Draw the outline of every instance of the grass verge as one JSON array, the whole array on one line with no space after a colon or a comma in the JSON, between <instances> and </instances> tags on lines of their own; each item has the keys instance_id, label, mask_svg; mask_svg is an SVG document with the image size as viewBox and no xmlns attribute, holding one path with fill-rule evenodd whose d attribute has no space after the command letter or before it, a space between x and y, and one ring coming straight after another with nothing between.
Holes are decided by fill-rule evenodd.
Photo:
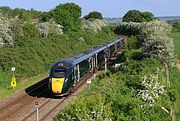
<instances>
[{"instance_id":1,"label":"grass verge","mask_svg":"<svg viewBox=\"0 0 180 121\"><path fill-rule=\"evenodd\" d=\"M180 59L180 32L173 32L171 35L174 40L175 48L175 52L177 56L178 59Z\"/></svg>"},{"instance_id":2,"label":"grass verge","mask_svg":"<svg viewBox=\"0 0 180 121\"><path fill-rule=\"evenodd\" d=\"M4 86L0 86L0 91L1 89L0 94L0 99L2 99L13 93L14 93L27 87L30 85L31 85L36 82L43 79L44 78L48 76L49 72L44 72L46 73L40 74L38 75L25 80L22 82L17 82L17 85L13 90L10 86L10 82L12 81L9 81L9 85Z\"/></svg>"},{"instance_id":3,"label":"grass verge","mask_svg":"<svg viewBox=\"0 0 180 121\"><path fill-rule=\"evenodd\" d=\"M176 88L178 91L177 103L177 107L176 120L179 121L180 121L180 107L179 109L180 105L180 76L179 75L180 71L178 69L174 70L171 74L172 79L171 79L173 84ZM180 32L173 32L171 35L174 40L175 47L175 51L177 59L180 59Z\"/></svg>"}]
</instances>

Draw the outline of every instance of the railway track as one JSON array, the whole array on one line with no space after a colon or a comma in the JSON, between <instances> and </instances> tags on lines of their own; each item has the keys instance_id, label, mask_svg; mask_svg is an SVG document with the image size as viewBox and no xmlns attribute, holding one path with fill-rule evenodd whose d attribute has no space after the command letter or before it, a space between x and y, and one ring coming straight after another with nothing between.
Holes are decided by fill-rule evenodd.
<instances>
[{"instance_id":1,"label":"railway track","mask_svg":"<svg viewBox=\"0 0 180 121\"><path fill-rule=\"evenodd\" d=\"M74 91L67 96L65 97L60 98L54 97L50 97L50 96L47 89L47 79L48 81L47 77L42 83L33 85L29 88L25 89L26 93L26 94L20 96L15 100L14 100L3 107L0 108L0 121L7 121L5 120L12 121L31 121L36 119L36 110L34 107L34 102L37 101L38 101L40 105L39 110L39 117L40 121L46 121L53 120L53 119L59 111L59 109L63 107L68 100L73 100L71 99L77 96L78 90L81 90L81 88L84 88L86 84L86 80L94 75L92 73L87 76L83 78L82 79L81 83L80 83L75 87ZM52 115L54 115L53 117L52 119Z\"/></svg>"},{"instance_id":2,"label":"railway track","mask_svg":"<svg viewBox=\"0 0 180 121\"><path fill-rule=\"evenodd\" d=\"M40 115L39 119L40 121L44 121L48 120L46 121L50 120L47 118L56 111L54 110L59 110L60 106L61 108L64 103L65 102L70 98L75 95L73 94L76 93L77 90L83 86L86 82L85 80L87 79L90 78L88 76L86 77L83 79L81 79L85 81L81 81L83 82L81 83L75 87L74 91L65 97L62 97L62 99L57 99L59 100L53 99L49 99L42 104L39 108L39 112L42 112L38 115ZM35 110L32 112L20 121L26 121L30 120L29 121L33 119L36 119L36 110ZM53 106L50 106L48 105L53 104ZM93 74L89 75L89 76L93 76L91 75ZM44 109L44 111L40 111L42 110ZM48 109L48 110L45 109L49 108Z\"/></svg>"},{"instance_id":3,"label":"railway track","mask_svg":"<svg viewBox=\"0 0 180 121\"><path fill-rule=\"evenodd\" d=\"M12 116L27 105L32 102L36 100L37 98L37 97L41 96L47 92L47 88L46 87L48 78L46 78L40 82L35 84L35 85L32 86L35 88L28 89L27 93L24 94L19 97L18 97L11 102L0 108L0 120L3 121L7 119L8 118L12 118ZM35 96L33 97L28 95L30 95L32 94Z\"/></svg>"},{"instance_id":4,"label":"railway track","mask_svg":"<svg viewBox=\"0 0 180 121\"><path fill-rule=\"evenodd\" d=\"M100 72L101 71L96 70L96 73L94 74L92 73L87 76L86 77L82 79L82 83L81 83L75 87L74 91L68 95L69 96L63 98L63 99L56 103L56 104L51 110L47 111L47 113L39 119L41 120L39 121L48 121L53 119L51 118L57 118L55 117L50 117L50 115L54 112L56 111L54 110L58 110L59 113L59 109L63 107L61 106L67 101L68 103L68 99L69 100L75 96L76 97L80 91L81 92L83 89L85 85L86 88L87 84L86 81L87 79L91 79L91 80L95 78Z\"/></svg>"}]
</instances>

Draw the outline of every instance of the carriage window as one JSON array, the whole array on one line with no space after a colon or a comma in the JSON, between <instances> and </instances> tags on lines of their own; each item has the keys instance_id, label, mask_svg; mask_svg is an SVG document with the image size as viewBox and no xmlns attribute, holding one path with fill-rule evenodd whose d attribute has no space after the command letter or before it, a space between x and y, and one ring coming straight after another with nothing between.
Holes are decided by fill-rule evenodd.
<instances>
[{"instance_id":1,"label":"carriage window","mask_svg":"<svg viewBox=\"0 0 180 121\"><path fill-rule=\"evenodd\" d=\"M60 70L54 70L53 74L53 78L61 78L65 77L65 72L64 72Z\"/></svg>"}]
</instances>

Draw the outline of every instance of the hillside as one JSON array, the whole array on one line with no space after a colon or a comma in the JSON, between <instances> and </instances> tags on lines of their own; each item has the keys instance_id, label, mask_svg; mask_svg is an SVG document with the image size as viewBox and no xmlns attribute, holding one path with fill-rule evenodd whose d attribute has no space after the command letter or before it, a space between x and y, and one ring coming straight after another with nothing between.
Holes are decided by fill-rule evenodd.
<instances>
[{"instance_id":1,"label":"hillside","mask_svg":"<svg viewBox=\"0 0 180 121\"><path fill-rule=\"evenodd\" d=\"M33 81L29 81L29 78L36 78L34 81L41 77L37 75L44 75L48 76L49 70L51 65L61 59L82 51L88 48L96 46L96 45L115 37L115 35L104 21L98 20L80 20L81 12L80 7L74 4L62 4L58 8L46 13L21 9L12 9L4 7L0 8L2 12L0 15L0 58L0 87L1 91L0 94L0 98L1 98L13 92L10 88L10 83L12 76L11 67L16 67L15 76L17 79L17 86L14 91L21 89L30 84L29 82L33 83ZM44 20L45 15L55 11L56 10L62 11L64 8L67 11L65 16L72 21L69 21L70 24L64 23L60 23L59 18L52 20L53 16L48 18L48 21ZM78 9L73 14L78 16L72 16L72 12L68 12L68 9L74 9ZM71 7L67 9L66 7Z\"/></svg>"}]
</instances>

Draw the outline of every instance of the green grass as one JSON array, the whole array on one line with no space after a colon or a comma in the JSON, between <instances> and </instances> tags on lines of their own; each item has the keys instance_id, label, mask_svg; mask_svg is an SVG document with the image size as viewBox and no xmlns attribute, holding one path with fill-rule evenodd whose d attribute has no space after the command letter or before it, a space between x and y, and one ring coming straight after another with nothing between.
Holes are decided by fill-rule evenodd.
<instances>
[{"instance_id":1,"label":"green grass","mask_svg":"<svg viewBox=\"0 0 180 121\"><path fill-rule=\"evenodd\" d=\"M180 121L180 115L177 115L176 117L176 121Z\"/></svg>"},{"instance_id":2,"label":"green grass","mask_svg":"<svg viewBox=\"0 0 180 121\"><path fill-rule=\"evenodd\" d=\"M16 86L13 90L10 86L11 79L10 81L9 79L9 85L6 84L8 83L2 84L1 83L0 90L1 90L0 93L0 99L2 99L13 93L14 93L27 87L30 85L32 85L34 83L39 81L48 76L49 72L44 72L46 73L40 74L38 75L25 80L20 82L18 80ZM5 86L2 86L3 85Z\"/></svg>"},{"instance_id":3,"label":"green grass","mask_svg":"<svg viewBox=\"0 0 180 121\"><path fill-rule=\"evenodd\" d=\"M179 121L180 121L180 78L179 73L180 75L180 69L179 71L176 67L176 69L173 69L170 74L170 79L172 83L172 88L178 91L176 92L177 94L177 95L176 98L177 96L176 100L177 104L176 105L176 120Z\"/></svg>"},{"instance_id":4,"label":"green grass","mask_svg":"<svg viewBox=\"0 0 180 121\"><path fill-rule=\"evenodd\" d=\"M176 121L180 121L180 107L179 109L180 105L180 76L179 75L180 71L176 70L177 71L174 71L170 74L172 75L171 80L173 84L176 88L178 92L177 103L177 109L178 111L176 115ZM177 59L180 59L180 32L173 32L171 35L174 40L175 48L175 52Z\"/></svg>"},{"instance_id":5,"label":"green grass","mask_svg":"<svg viewBox=\"0 0 180 121\"><path fill-rule=\"evenodd\" d=\"M173 32L171 35L174 40L175 48L175 52L177 56L178 59L180 59L180 32Z\"/></svg>"},{"instance_id":6,"label":"green grass","mask_svg":"<svg viewBox=\"0 0 180 121\"><path fill-rule=\"evenodd\" d=\"M32 84L33 82L40 81L45 73L46 76L48 76L48 72L50 67L53 63L58 61L61 59L82 51L88 48L91 48L106 41L115 37L114 33L108 28L105 28L100 31L97 33L92 32L94 31L89 31L75 32L69 33L64 35L52 34L45 38L36 37L34 38L19 38L19 41L18 39L16 45L14 48L6 47L2 47L0 51L0 99L1 99L11 94ZM15 75L17 79L17 86L14 90L10 89L10 85L12 76L11 68L12 66L16 66L16 70ZM83 38L83 40L82 40L78 38Z\"/></svg>"}]
</instances>

